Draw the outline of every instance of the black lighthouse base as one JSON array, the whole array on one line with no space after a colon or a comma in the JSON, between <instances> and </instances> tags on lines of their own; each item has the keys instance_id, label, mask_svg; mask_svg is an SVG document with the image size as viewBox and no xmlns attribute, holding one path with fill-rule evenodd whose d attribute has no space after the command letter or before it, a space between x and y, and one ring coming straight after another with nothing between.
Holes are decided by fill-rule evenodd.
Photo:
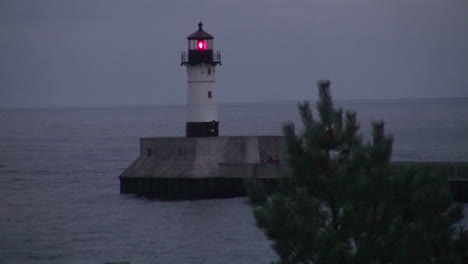
<instances>
[{"instance_id":1,"label":"black lighthouse base","mask_svg":"<svg viewBox=\"0 0 468 264\"><path fill-rule=\"evenodd\" d=\"M207 122L187 122L186 125L186 136L189 137L214 137L219 135L219 122L214 120L213 121Z\"/></svg>"}]
</instances>

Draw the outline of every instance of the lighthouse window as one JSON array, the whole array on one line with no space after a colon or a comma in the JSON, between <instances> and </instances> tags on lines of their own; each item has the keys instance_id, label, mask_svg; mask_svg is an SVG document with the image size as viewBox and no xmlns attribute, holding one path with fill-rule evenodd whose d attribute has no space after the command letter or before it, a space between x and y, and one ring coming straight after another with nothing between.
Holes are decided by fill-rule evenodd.
<instances>
[{"instance_id":1,"label":"lighthouse window","mask_svg":"<svg viewBox=\"0 0 468 264\"><path fill-rule=\"evenodd\" d=\"M208 75L211 75L211 68L208 68Z\"/></svg>"},{"instance_id":2,"label":"lighthouse window","mask_svg":"<svg viewBox=\"0 0 468 264\"><path fill-rule=\"evenodd\" d=\"M208 91L208 98L212 98L212 92L210 91Z\"/></svg>"},{"instance_id":3,"label":"lighthouse window","mask_svg":"<svg viewBox=\"0 0 468 264\"><path fill-rule=\"evenodd\" d=\"M206 42L202 40L199 40L197 43L197 49L200 50L205 50L207 47Z\"/></svg>"},{"instance_id":4,"label":"lighthouse window","mask_svg":"<svg viewBox=\"0 0 468 264\"><path fill-rule=\"evenodd\" d=\"M152 154L152 149L150 148L148 149L147 150L147 156L151 156Z\"/></svg>"},{"instance_id":5,"label":"lighthouse window","mask_svg":"<svg viewBox=\"0 0 468 264\"><path fill-rule=\"evenodd\" d=\"M208 50L213 49L213 45L212 40L208 39L198 39L200 40L195 39L191 39L188 43L188 49L191 50Z\"/></svg>"}]
</instances>

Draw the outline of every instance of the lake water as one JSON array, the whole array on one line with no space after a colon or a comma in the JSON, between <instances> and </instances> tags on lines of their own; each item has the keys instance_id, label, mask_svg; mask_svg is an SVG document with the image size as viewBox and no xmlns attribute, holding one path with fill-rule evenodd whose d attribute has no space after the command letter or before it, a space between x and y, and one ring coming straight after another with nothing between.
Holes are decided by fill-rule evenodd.
<instances>
[{"instance_id":1,"label":"lake water","mask_svg":"<svg viewBox=\"0 0 468 264\"><path fill-rule=\"evenodd\" d=\"M185 108L181 106L165 107L72 109L0 110L0 263L101 263L126 260L132 263L268 263L276 257L263 233L255 225L251 211L244 198L173 202L164 202L119 194L118 176L138 155L140 137L164 136L183 136L185 125ZM395 136L393 160L424 161L468 161L468 100L369 101L337 103L344 108L357 111L363 134L369 135L370 120L385 120L387 130ZM233 105L219 106L221 135L281 135L281 124L287 119L300 123L295 103L279 104Z\"/></svg>"}]
</instances>

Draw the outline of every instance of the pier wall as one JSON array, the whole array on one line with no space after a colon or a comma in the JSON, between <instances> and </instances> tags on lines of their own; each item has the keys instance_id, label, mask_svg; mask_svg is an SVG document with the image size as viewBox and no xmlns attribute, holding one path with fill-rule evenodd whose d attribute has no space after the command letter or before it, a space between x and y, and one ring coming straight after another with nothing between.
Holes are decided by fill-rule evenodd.
<instances>
[{"instance_id":1,"label":"pier wall","mask_svg":"<svg viewBox=\"0 0 468 264\"><path fill-rule=\"evenodd\" d=\"M287 161L287 153L284 138L280 136L238 136L234 137L209 137L197 138L179 137L157 138L140 138L140 155L120 176L120 193L129 193L162 199L197 199L238 197L246 195L245 184L248 179L253 178L262 183L270 191L276 190L278 178L288 172ZM391 167L397 169L408 167L427 168L437 175L448 178L456 200L468 203L468 162L392 162ZM276 164L265 163L270 156L279 158L280 162Z\"/></svg>"}]
</instances>

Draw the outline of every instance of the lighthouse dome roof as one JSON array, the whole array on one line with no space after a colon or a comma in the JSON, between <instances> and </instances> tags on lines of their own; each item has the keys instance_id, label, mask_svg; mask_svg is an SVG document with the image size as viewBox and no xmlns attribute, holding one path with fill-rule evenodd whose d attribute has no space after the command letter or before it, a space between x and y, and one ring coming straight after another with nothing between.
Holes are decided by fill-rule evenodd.
<instances>
[{"instance_id":1,"label":"lighthouse dome roof","mask_svg":"<svg viewBox=\"0 0 468 264\"><path fill-rule=\"evenodd\" d=\"M203 30L203 23L201 22L199 22L198 27L199 25L199 29L195 32L188 36L187 39L214 39L214 37L210 34Z\"/></svg>"}]
</instances>

